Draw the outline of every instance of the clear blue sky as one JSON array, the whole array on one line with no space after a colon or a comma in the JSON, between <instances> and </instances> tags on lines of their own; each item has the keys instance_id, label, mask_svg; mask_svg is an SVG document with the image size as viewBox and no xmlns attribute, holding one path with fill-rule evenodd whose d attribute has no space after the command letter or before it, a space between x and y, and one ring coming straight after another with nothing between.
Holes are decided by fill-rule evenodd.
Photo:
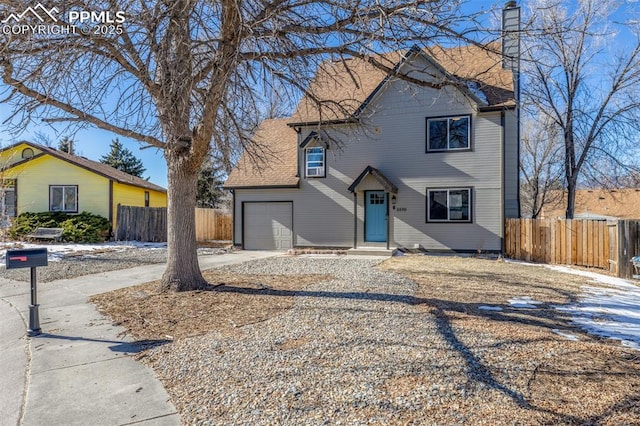
<instances>
[{"instance_id":1,"label":"clear blue sky","mask_svg":"<svg viewBox=\"0 0 640 426\"><path fill-rule=\"evenodd\" d=\"M90 159L98 161L100 157L108 152L111 140L118 137L121 142L134 153L134 155L142 160L146 170L144 177L149 177L152 182L166 187L167 183L166 170L166 165L163 155L159 150L152 148L140 150L141 145L136 141L118 136L109 132L93 128L86 129L70 135L64 132L61 127L51 126L45 123L32 125L22 133L18 135L10 135L0 126L0 144L4 146L20 140L29 140L34 141L37 133L46 134L56 147L58 141L66 136L70 136L75 142L76 152ZM637 17L640 10L640 0L620 0L620 9L616 15L622 21ZM506 1L472 0L465 5L465 9L471 12L489 10L493 7L502 7ZM10 115L9 106L0 104L0 124ZM495 23L496 16L487 13L487 20L481 23L486 27L492 27ZM526 7L526 1L518 1L519 6Z\"/></svg>"},{"instance_id":2,"label":"clear blue sky","mask_svg":"<svg viewBox=\"0 0 640 426\"><path fill-rule=\"evenodd\" d=\"M166 164L162 152L154 148L140 149L142 145L136 141L93 127L70 134L64 132L60 129L45 123L41 124L32 124L21 134L14 136L3 130L0 134L0 143L3 147L18 141L24 140L39 142L35 136L40 133L45 134L52 142L52 146L57 147L58 141L69 135L74 141L74 149L77 154L98 162L102 156L108 153L110 144L113 139L117 138L142 161L146 170L143 176L145 178L150 177L150 181L166 188L167 184L167 175ZM4 122L10 114L10 106L0 104L0 122Z\"/></svg>"}]
</instances>

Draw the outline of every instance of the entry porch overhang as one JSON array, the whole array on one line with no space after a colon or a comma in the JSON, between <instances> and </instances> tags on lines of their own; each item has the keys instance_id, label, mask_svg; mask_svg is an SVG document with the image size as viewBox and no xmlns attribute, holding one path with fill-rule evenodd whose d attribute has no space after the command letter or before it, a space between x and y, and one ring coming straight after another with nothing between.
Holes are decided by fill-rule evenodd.
<instances>
[{"instance_id":1,"label":"entry porch overhang","mask_svg":"<svg viewBox=\"0 0 640 426\"><path fill-rule=\"evenodd\" d=\"M354 181L349 187L348 190L352 193L358 192L358 187L365 179L369 175L375 179L382 187L385 192L393 194L397 194L398 188L382 173L377 169L369 165L363 171Z\"/></svg>"},{"instance_id":2,"label":"entry porch overhang","mask_svg":"<svg viewBox=\"0 0 640 426\"><path fill-rule=\"evenodd\" d=\"M354 205L353 209L354 215L354 228L353 249L358 249L358 193L366 193L365 191L374 189L383 191L385 192L386 218L386 236L385 241L386 250L390 249L390 242L389 197L393 198L393 204L395 201L395 196L398 192L398 188L381 172L377 169L369 165L363 171L347 189L354 195ZM365 227L366 225L366 217L365 219ZM381 240L373 240L376 241L383 241ZM372 188L372 182L374 188Z\"/></svg>"}]
</instances>

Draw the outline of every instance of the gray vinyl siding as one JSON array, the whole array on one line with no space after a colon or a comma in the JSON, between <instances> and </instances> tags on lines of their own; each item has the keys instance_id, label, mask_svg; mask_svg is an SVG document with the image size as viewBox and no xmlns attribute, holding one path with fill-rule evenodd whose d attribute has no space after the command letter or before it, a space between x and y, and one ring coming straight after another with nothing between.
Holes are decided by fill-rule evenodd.
<instances>
[{"instance_id":1,"label":"gray vinyl siding","mask_svg":"<svg viewBox=\"0 0 640 426\"><path fill-rule=\"evenodd\" d=\"M265 202L272 201L293 201L293 245L297 247L304 246L351 247L353 243L353 196L345 189L346 194L340 197L340 191L331 191L321 185L308 186L304 184L305 190L299 189L250 189L236 190L236 205L235 239L234 244L238 245L242 244L242 202L251 201Z\"/></svg>"},{"instance_id":2,"label":"gray vinyl siding","mask_svg":"<svg viewBox=\"0 0 640 426\"><path fill-rule=\"evenodd\" d=\"M396 81L387 85L365 112L362 124L359 128L345 126L332 133L335 138L326 153L326 178L301 178L300 189L236 190L236 217L241 218L241 201L293 201L293 222L294 246L314 246L353 247L354 197L347 189L368 165L375 167L398 187L396 210L390 209L390 246L414 247L418 245L430 250L501 250L504 208L503 197L513 200L513 188L505 189L502 184L503 158L501 112L479 113L471 102L455 89L407 88L406 82ZM462 152L448 152L426 153L426 117L471 115L472 135L471 150ZM427 188L472 188L472 223L426 223ZM366 178L357 195L357 225L358 245L364 245L364 190L377 189L374 179ZM239 219L235 225L236 244L240 244L242 228ZM303 129L298 137L300 143L315 128ZM508 156L513 156L512 150L507 150Z\"/></svg>"}]
</instances>

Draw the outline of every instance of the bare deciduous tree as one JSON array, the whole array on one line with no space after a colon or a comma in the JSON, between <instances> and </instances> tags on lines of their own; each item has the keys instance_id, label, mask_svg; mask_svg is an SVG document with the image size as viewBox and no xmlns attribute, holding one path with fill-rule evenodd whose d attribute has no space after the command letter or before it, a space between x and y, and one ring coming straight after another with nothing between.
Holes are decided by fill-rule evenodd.
<instances>
[{"instance_id":1,"label":"bare deciduous tree","mask_svg":"<svg viewBox=\"0 0 640 426\"><path fill-rule=\"evenodd\" d=\"M197 176L203 161L212 154L223 161L231 157L235 148L228 141L238 141L243 148L261 155L260 148L252 144L245 117L260 109L261 95L277 89L280 97L294 99L306 91L319 64L326 59L362 58L390 73L396 73L391 62L381 61L377 53L408 48L414 44L450 43L453 38L469 38L459 28L474 28L472 16L461 17L460 0L398 1L308 0L109 0L101 1L76 0L56 3L59 10L57 25L68 24L69 11L95 11L98 5L113 15L122 10L127 21L119 25L86 27L74 34L44 35L0 33L0 71L6 90L5 97L14 107L13 123L22 128L35 120L43 119L51 123L80 126L94 126L163 150L168 168L168 262L162 281L162 289L187 290L200 288L206 284L199 270L196 254L194 214ZM9 0L4 2L3 11L20 12L33 5L31 1ZM228 138L228 132L236 133L237 138ZM314 93L305 93L312 100Z\"/></svg>"},{"instance_id":2,"label":"bare deciduous tree","mask_svg":"<svg viewBox=\"0 0 640 426\"><path fill-rule=\"evenodd\" d=\"M637 159L637 135L640 130L640 39L632 26L614 22L612 16L620 2L595 0L562 1L538 0L529 3L531 20L525 44L524 65L525 80L523 94L526 101L534 104L557 128L561 135L563 150L563 172L567 192L566 217L573 218L576 189L583 180L603 182L609 179L611 171L629 169ZM625 43L616 42L617 33L627 31Z\"/></svg>"},{"instance_id":3,"label":"bare deciduous tree","mask_svg":"<svg viewBox=\"0 0 640 426\"><path fill-rule=\"evenodd\" d=\"M534 109L523 115L520 166L520 172L522 177L521 192L521 206L524 217L537 218L545 205L558 202L562 195L563 162L562 157L562 140L559 128L541 113Z\"/></svg>"}]
</instances>

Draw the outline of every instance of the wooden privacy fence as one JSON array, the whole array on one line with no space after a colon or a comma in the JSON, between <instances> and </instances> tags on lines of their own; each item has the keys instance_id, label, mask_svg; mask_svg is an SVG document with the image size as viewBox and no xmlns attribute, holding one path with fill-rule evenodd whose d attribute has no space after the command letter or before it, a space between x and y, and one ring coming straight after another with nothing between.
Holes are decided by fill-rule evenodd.
<instances>
[{"instance_id":1,"label":"wooden privacy fence","mask_svg":"<svg viewBox=\"0 0 640 426\"><path fill-rule=\"evenodd\" d=\"M627 278L631 278L635 273L633 265L631 261L632 258L640 255L640 220L618 220L617 245L618 262L617 265L617 276Z\"/></svg>"},{"instance_id":2,"label":"wooden privacy fence","mask_svg":"<svg viewBox=\"0 0 640 426\"><path fill-rule=\"evenodd\" d=\"M196 232L196 237L197 241L226 240L232 240L232 217L229 213L224 213L219 210L202 208L195 208Z\"/></svg>"},{"instance_id":3,"label":"wooden privacy fence","mask_svg":"<svg viewBox=\"0 0 640 426\"><path fill-rule=\"evenodd\" d=\"M563 264L607 269L620 277L631 278L633 274L631 258L640 254L640 221L628 220L611 221L597 220L533 219L507 219L505 225L505 255L510 258L528 261L556 264Z\"/></svg>"},{"instance_id":4,"label":"wooden privacy fence","mask_svg":"<svg viewBox=\"0 0 640 426\"><path fill-rule=\"evenodd\" d=\"M118 205L117 216L117 226L114 239L121 241L163 242L167 240L167 208L161 208L126 206ZM232 215L213 209L206 209L196 208L196 241L221 240L232 240Z\"/></svg>"},{"instance_id":5,"label":"wooden privacy fence","mask_svg":"<svg viewBox=\"0 0 640 426\"><path fill-rule=\"evenodd\" d=\"M118 205L117 210L117 226L115 236L116 241L166 242L167 238L167 209L165 208L126 206Z\"/></svg>"}]
</instances>

